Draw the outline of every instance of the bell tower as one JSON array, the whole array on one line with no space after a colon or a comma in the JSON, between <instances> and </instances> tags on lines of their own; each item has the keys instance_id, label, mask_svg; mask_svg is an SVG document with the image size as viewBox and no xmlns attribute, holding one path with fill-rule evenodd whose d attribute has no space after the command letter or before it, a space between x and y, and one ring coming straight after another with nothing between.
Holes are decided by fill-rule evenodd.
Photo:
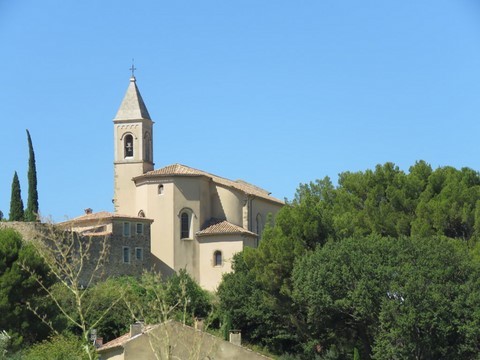
<instances>
[{"instance_id":1,"label":"bell tower","mask_svg":"<svg viewBox=\"0 0 480 360\"><path fill-rule=\"evenodd\" d=\"M132 179L149 171L153 170L153 123L136 84L136 79L133 73L134 68L132 66L132 74L128 88L118 111L113 121L114 123L114 198L113 200L115 212L135 216L136 188Z\"/></svg>"}]
</instances>

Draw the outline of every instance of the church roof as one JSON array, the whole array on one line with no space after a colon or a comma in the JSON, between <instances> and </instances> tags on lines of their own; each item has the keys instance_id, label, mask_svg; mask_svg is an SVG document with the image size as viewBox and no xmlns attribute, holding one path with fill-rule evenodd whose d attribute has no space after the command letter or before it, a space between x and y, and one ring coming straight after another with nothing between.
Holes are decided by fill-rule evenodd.
<instances>
[{"instance_id":1,"label":"church roof","mask_svg":"<svg viewBox=\"0 0 480 360\"><path fill-rule=\"evenodd\" d=\"M242 180L230 180L204 171L196 169L180 164L173 164L156 170L150 171L138 177L134 178L134 180L146 177L159 177L182 176L204 176L212 179L215 183L236 189L248 195L256 196L276 203L283 204L284 202L274 197L270 196L270 192Z\"/></svg>"},{"instance_id":2,"label":"church roof","mask_svg":"<svg viewBox=\"0 0 480 360\"><path fill-rule=\"evenodd\" d=\"M143 100L136 84L136 80L133 76L130 78L130 82L120 107L114 119L114 120L137 120L146 119L151 120L150 116Z\"/></svg>"},{"instance_id":3,"label":"church roof","mask_svg":"<svg viewBox=\"0 0 480 360\"><path fill-rule=\"evenodd\" d=\"M212 219L209 223L206 228L196 233L197 236L214 235L237 234L255 236L255 237L258 235L245 229L241 227L231 223L225 220Z\"/></svg>"}]
</instances>

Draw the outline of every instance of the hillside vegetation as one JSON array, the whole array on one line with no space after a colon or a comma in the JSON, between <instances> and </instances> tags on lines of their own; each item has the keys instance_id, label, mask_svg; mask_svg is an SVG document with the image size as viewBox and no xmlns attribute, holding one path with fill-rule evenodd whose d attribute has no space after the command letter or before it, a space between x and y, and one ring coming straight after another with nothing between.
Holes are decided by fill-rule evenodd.
<instances>
[{"instance_id":1,"label":"hillside vegetation","mask_svg":"<svg viewBox=\"0 0 480 360\"><path fill-rule=\"evenodd\" d=\"M173 319L192 324L195 318L202 318L211 331L227 338L229 330L240 329L244 342L284 359L477 359L480 349L480 175L472 169L443 167L434 170L421 160L405 172L391 163L377 166L374 170L341 173L336 186L327 178L299 186L295 196L265 228L258 248L247 248L232 259L234 272L225 275L215 294L208 294L184 271L167 279L160 279L159 274L147 273L140 279L121 277L80 288L59 270L63 268L74 274L72 253L68 252L64 257L46 256L11 229L0 231L0 359L93 359L97 357L91 338L93 329L107 341L125 333L132 321L143 320L151 324Z\"/></svg>"},{"instance_id":2,"label":"hillside vegetation","mask_svg":"<svg viewBox=\"0 0 480 360\"><path fill-rule=\"evenodd\" d=\"M444 167L435 170L420 160L405 173L391 162L363 172L346 172L339 175L338 186L334 186L328 178L299 186L294 199L281 210L272 225L265 230L258 249L247 249L234 258L234 273L225 275L218 291L222 316L234 328L241 329L243 338L287 358L310 359L352 359L355 354L362 359L475 359L480 351L479 307L480 303L478 240L480 229L480 176L475 170Z\"/></svg>"}]
</instances>

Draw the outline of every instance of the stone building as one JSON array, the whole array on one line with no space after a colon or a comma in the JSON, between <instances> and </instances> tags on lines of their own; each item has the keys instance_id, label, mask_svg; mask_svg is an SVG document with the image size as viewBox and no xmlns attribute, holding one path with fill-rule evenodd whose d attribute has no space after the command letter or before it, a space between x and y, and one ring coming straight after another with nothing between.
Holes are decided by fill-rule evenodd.
<instances>
[{"instance_id":1,"label":"stone building","mask_svg":"<svg viewBox=\"0 0 480 360\"><path fill-rule=\"evenodd\" d=\"M88 261L85 267L85 279L89 276L95 267L104 245L106 246L105 264L96 275L99 279L122 275L133 275L138 276L142 274L144 270L151 267L150 241L152 220L141 217L134 217L106 212L93 213L88 208L85 215L57 224L57 228L72 231L78 236L83 246L90 245Z\"/></svg>"},{"instance_id":2,"label":"stone building","mask_svg":"<svg viewBox=\"0 0 480 360\"><path fill-rule=\"evenodd\" d=\"M79 276L80 285L88 286L93 275L93 282L115 276L127 275L140 276L145 270L152 268L151 245L151 225L153 220L142 217L131 216L105 212L92 213L91 209L87 209L86 214L70 220L56 224L33 222L0 222L0 228L11 228L20 233L25 241L36 243L39 249L44 251L56 258L62 258L72 255L71 266ZM96 267L100 260L102 264L97 271ZM83 253L84 257L80 260Z\"/></svg>"},{"instance_id":3,"label":"stone building","mask_svg":"<svg viewBox=\"0 0 480 360\"><path fill-rule=\"evenodd\" d=\"M223 273L231 271L231 260L233 255L247 246L257 246L268 215L274 214L283 206L283 202L271 196L269 192L256 186L240 180L233 181L207 172L179 164L169 165L155 170L153 159L153 122L137 87L135 77L132 76L124 98L114 119L114 203L115 213L127 214L131 216L144 216L153 219L151 245L152 258L156 265L164 271L177 271L184 268L206 289L214 290L221 279Z\"/></svg>"},{"instance_id":4,"label":"stone building","mask_svg":"<svg viewBox=\"0 0 480 360\"><path fill-rule=\"evenodd\" d=\"M233 255L247 246L257 247L269 213L274 215L283 205L282 201L273 197L265 190L241 180L231 180L200 170L180 164L172 164L155 170L153 159L153 122L138 89L135 77L132 76L124 98L114 119L114 216L110 219L115 219L122 214L132 220L147 218L152 219L151 230L151 264L158 270L167 275L184 268L205 289L214 290L220 281L223 273L231 271L231 260Z\"/></svg>"}]
</instances>

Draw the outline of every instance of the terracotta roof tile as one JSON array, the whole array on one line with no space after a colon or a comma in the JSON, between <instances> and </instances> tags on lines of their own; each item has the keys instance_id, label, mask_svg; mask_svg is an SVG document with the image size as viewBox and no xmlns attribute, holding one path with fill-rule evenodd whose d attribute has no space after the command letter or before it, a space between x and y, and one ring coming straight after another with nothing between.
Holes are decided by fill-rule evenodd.
<instances>
[{"instance_id":1,"label":"terracotta roof tile","mask_svg":"<svg viewBox=\"0 0 480 360\"><path fill-rule=\"evenodd\" d=\"M225 220L218 220L212 219L206 227L202 230L196 233L197 236L215 235L236 234L240 234L254 236L258 235L245 229L241 227L231 223Z\"/></svg>"},{"instance_id":2,"label":"terracotta roof tile","mask_svg":"<svg viewBox=\"0 0 480 360\"><path fill-rule=\"evenodd\" d=\"M204 176L210 178L215 182L221 185L234 188L243 192L248 195L251 195L263 198L280 204L284 203L283 201L271 196L269 192L256 186L242 180L231 180L200 170L196 169L180 164L173 164L162 168L148 172L134 179L140 179L144 177L169 176Z\"/></svg>"},{"instance_id":3,"label":"terracotta roof tile","mask_svg":"<svg viewBox=\"0 0 480 360\"><path fill-rule=\"evenodd\" d=\"M144 326L141 333L133 337L130 336L130 332L127 333L123 335L104 344L97 349L97 351L102 351L113 348L118 347L122 347L131 339L135 337L145 333L149 331L153 328L157 326L158 325L148 325Z\"/></svg>"},{"instance_id":4,"label":"terracotta roof tile","mask_svg":"<svg viewBox=\"0 0 480 360\"><path fill-rule=\"evenodd\" d=\"M87 214L59 223L65 225L71 223L87 222L88 221L97 220L118 219L146 220L152 222L154 221L148 218L126 215L114 213L104 211L99 212Z\"/></svg>"},{"instance_id":5,"label":"terracotta roof tile","mask_svg":"<svg viewBox=\"0 0 480 360\"><path fill-rule=\"evenodd\" d=\"M156 175L165 175L169 176L174 175L179 175L202 176L206 176L211 175L203 171L179 164L172 164L160 169L154 170L146 173L145 176Z\"/></svg>"},{"instance_id":6,"label":"terracotta roof tile","mask_svg":"<svg viewBox=\"0 0 480 360\"><path fill-rule=\"evenodd\" d=\"M102 346L97 349L98 350L105 350L117 347L123 346L130 338L130 333L127 333L102 345Z\"/></svg>"}]
</instances>

